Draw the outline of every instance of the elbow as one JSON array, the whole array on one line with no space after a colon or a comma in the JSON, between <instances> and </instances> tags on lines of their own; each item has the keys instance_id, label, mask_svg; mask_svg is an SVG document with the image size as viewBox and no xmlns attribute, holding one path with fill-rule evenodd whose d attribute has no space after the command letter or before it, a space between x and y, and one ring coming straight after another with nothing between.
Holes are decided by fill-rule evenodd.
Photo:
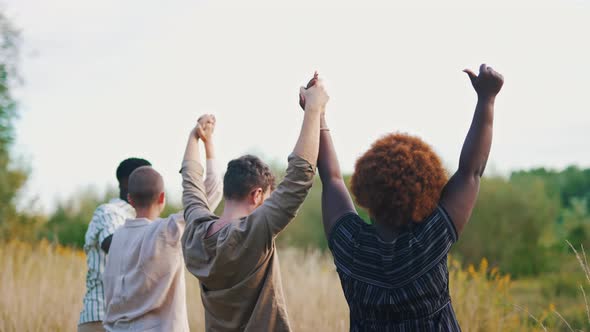
<instances>
[{"instance_id":1,"label":"elbow","mask_svg":"<svg viewBox=\"0 0 590 332\"><path fill-rule=\"evenodd\" d=\"M182 206L184 211L185 211L184 215L186 218L187 213L195 208L196 206L195 202L193 200L185 198L183 198L182 201Z\"/></svg>"},{"instance_id":2,"label":"elbow","mask_svg":"<svg viewBox=\"0 0 590 332\"><path fill-rule=\"evenodd\" d=\"M186 192L183 192L182 198L181 201L184 209L186 210L191 203L192 202L191 195Z\"/></svg>"},{"instance_id":3,"label":"elbow","mask_svg":"<svg viewBox=\"0 0 590 332\"><path fill-rule=\"evenodd\" d=\"M342 175L338 172L334 172L332 173L327 174L324 176L320 176L322 184L325 185L337 183L342 182L344 181Z\"/></svg>"},{"instance_id":4,"label":"elbow","mask_svg":"<svg viewBox=\"0 0 590 332\"><path fill-rule=\"evenodd\" d=\"M476 175L479 179L480 178L483 176L486 166L487 165L483 165L477 169L475 173L475 177Z\"/></svg>"},{"instance_id":5,"label":"elbow","mask_svg":"<svg viewBox=\"0 0 590 332\"><path fill-rule=\"evenodd\" d=\"M481 160L476 162L471 162L467 160L460 160L458 172L463 175L477 178L481 178L483 175L486 168L487 162L487 157L485 158L481 158Z\"/></svg>"},{"instance_id":6,"label":"elbow","mask_svg":"<svg viewBox=\"0 0 590 332\"><path fill-rule=\"evenodd\" d=\"M342 181L343 179L342 175L339 169L338 168L334 169L329 169L319 168L319 173L322 183L333 182L338 181Z\"/></svg>"},{"instance_id":7,"label":"elbow","mask_svg":"<svg viewBox=\"0 0 590 332\"><path fill-rule=\"evenodd\" d=\"M329 179L332 181L343 181L343 178L341 173L339 169L335 169L337 170L332 170L329 174Z\"/></svg>"},{"instance_id":8,"label":"elbow","mask_svg":"<svg viewBox=\"0 0 590 332\"><path fill-rule=\"evenodd\" d=\"M329 190L332 188L339 188L343 187L346 188L346 185L344 179L340 176L333 176L335 177L330 177L326 179L322 179L322 185L324 192L325 190Z\"/></svg>"},{"instance_id":9,"label":"elbow","mask_svg":"<svg viewBox=\"0 0 590 332\"><path fill-rule=\"evenodd\" d=\"M460 166L457 172L459 174L463 177L467 178L471 178L475 179L479 181L483 175L485 169L485 165L484 165L480 167L462 167Z\"/></svg>"}]
</instances>

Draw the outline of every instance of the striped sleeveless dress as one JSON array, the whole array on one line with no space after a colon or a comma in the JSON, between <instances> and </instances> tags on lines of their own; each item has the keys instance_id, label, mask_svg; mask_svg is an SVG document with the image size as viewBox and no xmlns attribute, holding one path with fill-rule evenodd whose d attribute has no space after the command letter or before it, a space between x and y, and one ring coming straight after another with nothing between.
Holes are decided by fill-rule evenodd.
<instances>
[{"instance_id":1,"label":"striped sleeveless dress","mask_svg":"<svg viewBox=\"0 0 590 332\"><path fill-rule=\"evenodd\" d=\"M374 226L366 223L355 213L346 214L337 221L329 236L329 245L350 311L350 331L356 332L365 331L387 332L402 331L461 331L450 300L448 281L447 255L451 246L457 239L457 233L449 216L442 207L438 206L432 214L422 222L413 224L409 231L400 234L394 241L384 241L377 234Z\"/></svg>"}]
</instances>

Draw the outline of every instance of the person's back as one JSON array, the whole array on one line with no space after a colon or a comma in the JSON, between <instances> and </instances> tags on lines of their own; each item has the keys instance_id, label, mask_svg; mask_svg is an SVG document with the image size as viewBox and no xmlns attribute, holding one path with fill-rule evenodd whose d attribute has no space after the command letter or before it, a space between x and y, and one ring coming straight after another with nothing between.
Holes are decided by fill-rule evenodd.
<instances>
[{"instance_id":1,"label":"person's back","mask_svg":"<svg viewBox=\"0 0 590 332\"><path fill-rule=\"evenodd\" d=\"M355 213L349 213L343 216L333 228L329 238L329 243L350 311L350 331L460 331L451 302L448 285L447 252L457 238L452 222L441 207L437 207L432 215L421 222L414 225L413 229L397 236L394 240L388 241L381 238L374 225L367 224Z\"/></svg>"},{"instance_id":2,"label":"person's back","mask_svg":"<svg viewBox=\"0 0 590 332\"><path fill-rule=\"evenodd\" d=\"M314 168L308 161L296 156L291 156L285 182L281 183L269 198L251 214L245 217L229 221L218 231L207 236L210 229L220 218L208 212L200 214L196 220L187 224L187 228L182 240L186 265L189 271L201 281L201 297L206 310L206 322L207 330L242 330L259 331L264 330L281 331L290 330L280 276L280 267L275 244L275 239L279 232L293 219L298 208L305 198L313 182ZM186 177L190 176L190 166L185 163L184 172Z\"/></svg>"},{"instance_id":3,"label":"person's back","mask_svg":"<svg viewBox=\"0 0 590 332\"><path fill-rule=\"evenodd\" d=\"M114 233L103 277L105 292L106 313L103 323L107 331L189 331L186 307L184 268L180 239L184 230L184 219L178 214L164 219L158 218L165 205L164 185L161 175L152 168L145 165L133 171L129 178L129 202L136 210L138 217L126 220L124 225Z\"/></svg>"},{"instance_id":4,"label":"person's back","mask_svg":"<svg viewBox=\"0 0 590 332\"><path fill-rule=\"evenodd\" d=\"M205 199L202 180L203 169L199 163L199 152L195 132L191 133L187 147L181 172L183 177L183 202L187 224L182 240L185 262L189 271L199 279L201 287L201 295L205 310L206 331L291 331L282 288L279 263L275 245L275 238L290 222L303 202L313 182L319 142L319 116L324 110L328 97L321 85L308 91L301 90L302 96L307 99L303 124L298 141L290 157L285 178L272 193L274 179L269 168L256 157L244 156L230 162L224 178L224 190L225 204L223 214L219 218L211 212Z\"/></svg>"},{"instance_id":5,"label":"person's back","mask_svg":"<svg viewBox=\"0 0 590 332\"><path fill-rule=\"evenodd\" d=\"M179 215L174 215L165 219L158 219L151 221L145 218L129 219L114 234L108 259L104 274L105 296L107 307L104 323L108 331L188 331L184 270L180 240L184 227L184 219Z\"/></svg>"},{"instance_id":6,"label":"person's back","mask_svg":"<svg viewBox=\"0 0 590 332\"><path fill-rule=\"evenodd\" d=\"M136 158L128 158L121 162L116 170L116 174L120 190L119 197L99 206L94 213L86 231L84 248L87 264L86 291L83 301L83 306L80 315L78 332L93 331L104 331L102 324L105 314L105 303L104 298L103 275L106 259L112 236L116 229L123 225L126 219L135 217L135 210L127 201L127 184L129 175L138 167L150 165L147 160Z\"/></svg>"},{"instance_id":7,"label":"person's back","mask_svg":"<svg viewBox=\"0 0 590 332\"><path fill-rule=\"evenodd\" d=\"M329 131L321 132L318 168L322 182L322 211L324 228L350 311L350 331L461 331L449 297L447 254L468 221L476 201L480 181L490 152L495 97L503 85L503 76L482 64L479 76L466 69L479 98L472 124L463 147L457 172L447 182L447 175L440 159L430 146L417 137L397 133L386 135L378 140L357 160L351 180L351 190L360 206L366 208L372 224L365 223L358 215L342 176ZM327 127L326 120L322 117L322 127Z\"/></svg>"}]
</instances>

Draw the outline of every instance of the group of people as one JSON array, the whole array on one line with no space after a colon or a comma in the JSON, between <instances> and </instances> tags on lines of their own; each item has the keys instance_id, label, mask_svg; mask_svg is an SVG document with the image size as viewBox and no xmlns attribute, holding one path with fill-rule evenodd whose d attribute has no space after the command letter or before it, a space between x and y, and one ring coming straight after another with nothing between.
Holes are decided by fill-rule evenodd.
<instances>
[{"instance_id":1,"label":"group of people","mask_svg":"<svg viewBox=\"0 0 590 332\"><path fill-rule=\"evenodd\" d=\"M181 166L183 211L160 219L166 200L162 177L147 160L135 158L124 160L117 169L120 197L98 207L89 225L85 240L88 268L87 289L77 331L189 331L186 305L185 268L199 280L207 331L291 331L281 280L280 264L274 239L292 221L312 186L317 166L322 184L322 220L326 236L350 311L350 331L460 331L449 296L447 254L470 218L491 146L495 98L503 84L503 77L487 65L481 65L478 74L465 69L478 96L474 116L462 149L458 169L449 179L440 159L430 146L417 137L399 133L388 134L379 139L357 160L351 182L351 190L358 204L368 211L371 220L365 221L358 215L342 175L325 114L329 97L322 81L316 74L300 92L300 105L305 110L300 133L290 156L285 177L275 188L275 178L269 167L256 156L245 155L229 162L223 178L216 164L213 136L217 119L209 114L202 116L190 133ZM213 213L223 196L225 203L220 217ZM204 144L206 171L202 164L199 140Z\"/></svg>"}]
</instances>

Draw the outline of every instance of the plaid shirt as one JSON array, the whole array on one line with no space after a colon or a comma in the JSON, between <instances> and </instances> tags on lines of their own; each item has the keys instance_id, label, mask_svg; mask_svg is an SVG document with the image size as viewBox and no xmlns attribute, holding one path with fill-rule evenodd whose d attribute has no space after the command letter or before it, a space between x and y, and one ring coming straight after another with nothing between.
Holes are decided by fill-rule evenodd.
<instances>
[{"instance_id":1,"label":"plaid shirt","mask_svg":"<svg viewBox=\"0 0 590 332\"><path fill-rule=\"evenodd\" d=\"M86 254L88 270L86 280L86 293L83 302L83 308L80 314L79 324L102 321L105 316L104 290L102 278L106 261L106 254L101 248L101 243L128 219L135 218L135 211L131 205L121 199L116 198L98 207L95 212L86 232L84 250Z\"/></svg>"}]
</instances>

